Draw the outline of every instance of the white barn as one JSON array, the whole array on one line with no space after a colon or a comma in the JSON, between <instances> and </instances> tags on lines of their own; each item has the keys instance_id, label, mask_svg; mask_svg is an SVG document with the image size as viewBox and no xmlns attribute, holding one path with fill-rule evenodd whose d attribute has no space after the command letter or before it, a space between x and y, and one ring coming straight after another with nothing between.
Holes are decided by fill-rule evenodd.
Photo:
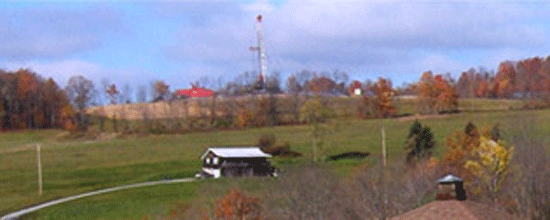
<instances>
[{"instance_id":1,"label":"white barn","mask_svg":"<svg viewBox=\"0 0 550 220\"><path fill-rule=\"evenodd\" d=\"M195 176L200 177L209 177L218 178L224 176L276 176L275 168L271 166L267 158L271 157L271 155L263 152L259 147L214 147L208 149L201 157L203 164L202 170Z\"/></svg>"}]
</instances>

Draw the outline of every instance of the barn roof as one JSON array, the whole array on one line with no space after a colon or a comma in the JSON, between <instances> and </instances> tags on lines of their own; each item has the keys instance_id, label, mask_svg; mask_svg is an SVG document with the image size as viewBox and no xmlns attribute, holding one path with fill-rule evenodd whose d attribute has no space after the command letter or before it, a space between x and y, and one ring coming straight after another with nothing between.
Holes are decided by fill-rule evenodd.
<instances>
[{"instance_id":1,"label":"barn roof","mask_svg":"<svg viewBox=\"0 0 550 220\"><path fill-rule=\"evenodd\" d=\"M220 157L227 158L237 158L250 157L248 158L255 157L271 157L271 155L263 152L260 148L256 147L235 147L227 148L222 147L218 148L208 148L206 152L201 156L201 159L204 159L209 152L211 152L216 155Z\"/></svg>"}]
</instances>

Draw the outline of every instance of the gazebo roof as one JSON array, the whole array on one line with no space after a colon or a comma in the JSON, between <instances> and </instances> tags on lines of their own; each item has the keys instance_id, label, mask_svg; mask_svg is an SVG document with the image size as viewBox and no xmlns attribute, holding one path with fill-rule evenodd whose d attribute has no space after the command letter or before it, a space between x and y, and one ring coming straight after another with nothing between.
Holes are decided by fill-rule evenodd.
<instances>
[{"instance_id":1,"label":"gazebo roof","mask_svg":"<svg viewBox=\"0 0 550 220\"><path fill-rule=\"evenodd\" d=\"M438 183L449 183L460 182L464 181L462 179L451 174L446 175L445 177L438 179Z\"/></svg>"},{"instance_id":2,"label":"gazebo roof","mask_svg":"<svg viewBox=\"0 0 550 220\"><path fill-rule=\"evenodd\" d=\"M204 159L209 152L211 152L216 155L223 158L243 158L264 157L271 157L271 155L263 152L260 148L256 147L234 147L230 148L222 147L220 148L208 148L206 152L201 156L201 159Z\"/></svg>"}]
</instances>

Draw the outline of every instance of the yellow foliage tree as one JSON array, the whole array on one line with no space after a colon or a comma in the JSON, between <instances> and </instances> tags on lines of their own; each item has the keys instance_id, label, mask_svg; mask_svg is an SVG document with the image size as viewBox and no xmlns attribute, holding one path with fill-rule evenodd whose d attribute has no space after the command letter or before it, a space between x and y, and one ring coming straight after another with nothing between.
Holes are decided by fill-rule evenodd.
<instances>
[{"instance_id":1,"label":"yellow foliage tree","mask_svg":"<svg viewBox=\"0 0 550 220\"><path fill-rule=\"evenodd\" d=\"M333 115L333 110L329 108L326 104L322 103L319 97L315 97L317 98L310 99L304 103L300 110L301 115L301 119L311 126L312 129L311 134L312 147L313 155L313 160L317 162L319 152L318 148L322 147L323 143L323 137L325 137L331 126L326 124L327 119Z\"/></svg>"},{"instance_id":2,"label":"yellow foliage tree","mask_svg":"<svg viewBox=\"0 0 550 220\"><path fill-rule=\"evenodd\" d=\"M75 131L76 129L75 117L76 113L73 107L72 106L67 104L62 109L61 117L64 122L63 126L64 126L65 129L71 132Z\"/></svg>"},{"instance_id":3,"label":"yellow foliage tree","mask_svg":"<svg viewBox=\"0 0 550 220\"><path fill-rule=\"evenodd\" d=\"M479 178L481 188L487 191L491 199L495 200L497 195L501 189L501 188L509 173L511 160L513 155L514 149L513 147L506 147L504 142L500 141L494 141L488 138L482 136L480 139L480 144L473 152L474 159L466 161L465 167L470 170L473 174Z\"/></svg>"}]
</instances>

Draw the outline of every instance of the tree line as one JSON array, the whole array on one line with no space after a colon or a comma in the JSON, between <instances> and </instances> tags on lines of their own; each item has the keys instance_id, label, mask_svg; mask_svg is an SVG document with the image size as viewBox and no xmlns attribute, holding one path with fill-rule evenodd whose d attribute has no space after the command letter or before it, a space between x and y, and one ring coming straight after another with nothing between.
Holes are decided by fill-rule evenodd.
<instances>
[{"instance_id":1,"label":"tree line","mask_svg":"<svg viewBox=\"0 0 550 220\"><path fill-rule=\"evenodd\" d=\"M196 87L205 87L215 90L215 97L199 101L202 109L210 109L210 114L200 112L202 119L191 119L187 121L207 121L210 127L217 125L253 126L304 123L300 116L300 109L311 97L320 97L325 105L330 103L339 116L355 116L361 118L383 118L397 116L399 105L395 103L398 97L410 95L415 97L417 112L423 114L446 113L458 112L458 98L514 98L528 100L526 107L537 108L550 106L550 56L545 59L537 57L516 61L504 61L499 64L497 71L489 71L484 68L470 69L462 73L457 81L451 75L424 71L417 82L395 87L390 79L378 78L375 82L368 79L362 82L358 80L351 80L347 73L339 70L318 72L303 70L291 73L285 81L281 79L280 73L274 72L266 80L264 97L245 100L238 98L257 94L253 86L258 78L258 72L244 72L228 82L203 77L191 84ZM78 75L71 77L64 88L59 87L53 79L46 79L29 69L21 69L13 72L0 70L0 85L3 104L0 114L2 118L2 129L48 128L61 127L71 130L84 130L92 123L85 111L89 106L111 104L122 104L136 102L185 102L185 97L178 96L164 80L154 80L147 86L139 86L135 92L135 98L131 87L127 84L121 87L105 79L101 80L101 85L98 89L92 80ZM338 96L357 96L359 99L350 99L347 103L334 101ZM221 111L227 113L222 117L211 112ZM105 118L102 118L100 124L104 124Z\"/></svg>"},{"instance_id":2,"label":"tree line","mask_svg":"<svg viewBox=\"0 0 550 220\"><path fill-rule=\"evenodd\" d=\"M1 97L0 102L0 121L2 130L19 129L50 128L57 128L62 127L67 119L67 112L72 108L69 104L69 98L65 92L60 88L52 78L45 79L28 69L21 69L14 72L0 70L0 93Z\"/></svg>"}]
</instances>

